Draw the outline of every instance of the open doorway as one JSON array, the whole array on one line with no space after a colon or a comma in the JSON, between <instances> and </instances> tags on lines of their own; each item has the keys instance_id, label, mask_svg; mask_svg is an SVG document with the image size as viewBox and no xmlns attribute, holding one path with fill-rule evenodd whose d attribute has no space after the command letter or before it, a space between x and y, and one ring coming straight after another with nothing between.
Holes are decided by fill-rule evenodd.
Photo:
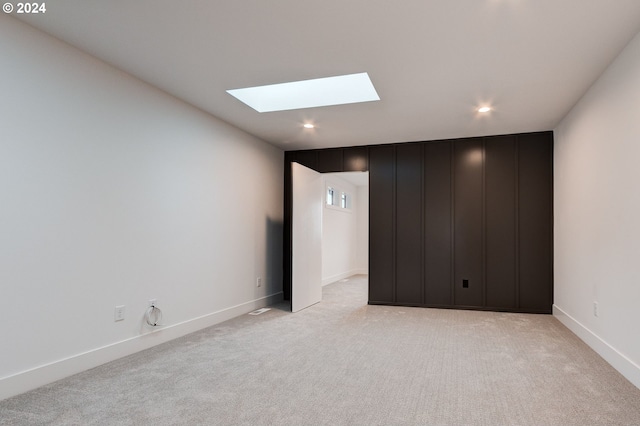
<instances>
[{"instance_id":1,"label":"open doorway","mask_svg":"<svg viewBox=\"0 0 640 426\"><path fill-rule=\"evenodd\" d=\"M297 312L322 300L322 287L358 274L368 274L368 172L320 173L294 162L291 169L292 194L291 225L291 312Z\"/></svg>"},{"instance_id":2,"label":"open doorway","mask_svg":"<svg viewBox=\"0 0 640 426\"><path fill-rule=\"evenodd\" d=\"M368 172L339 172L337 173L323 173L322 177L324 189L322 219L322 286L342 280L354 275L368 274L368 225L369 211Z\"/></svg>"}]
</instances>

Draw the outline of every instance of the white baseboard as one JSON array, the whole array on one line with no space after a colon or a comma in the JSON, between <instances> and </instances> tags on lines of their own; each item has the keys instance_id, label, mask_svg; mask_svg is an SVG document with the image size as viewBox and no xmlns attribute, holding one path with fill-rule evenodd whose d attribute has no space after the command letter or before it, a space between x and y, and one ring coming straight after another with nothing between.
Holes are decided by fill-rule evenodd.
<instances>
[{"instance_id":1,"label":"white baseboard","mask_svg":"<svg viewBox=\"0 0 640 426\"><path fill-rule=\"evenodd\" d=\"M355 269L339 274L328 277L322 279L322 286L325 286L351 276L359 274L367 274L368 272L367 270Z\"/></svg>"},{"instance_id":2,"label":"white baseboard","mask_svg":"<svg viewBox=\"0 0 640 426\"><path fill-rule=\"evenodd\" d=\"M183 336L214 325L263 307L277 303L283 300L283 294L280 292L254 300L180 323L164 327L153 331L102 347L44 365L10 376L0 379L0 400L8 398L81 372Z\"/></svg>"},{"instance_id":3,"label":"white baseboard","mask_svg":"<svg viewBox=\"0 0 640 426\"><path fill-rule=\"evenodd\" d=\"M572 332L582 340L633 384L640 389L640 366L628 358L582 324L568 314L555 304L553 306L553 316L555 317Z\"/></svg>"}]
</instances>

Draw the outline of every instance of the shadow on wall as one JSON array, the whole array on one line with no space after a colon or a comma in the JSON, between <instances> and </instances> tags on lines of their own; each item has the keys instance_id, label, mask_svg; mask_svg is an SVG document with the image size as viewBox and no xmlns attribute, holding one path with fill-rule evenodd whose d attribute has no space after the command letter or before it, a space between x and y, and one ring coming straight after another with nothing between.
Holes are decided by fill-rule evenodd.
<instances>
[{"instance_id":1,"label":"shadow on wall","mask_svg":"<svg viewBox=\"0 0 640 426\"><path fill-rule=\"evenodd\" d=\"M266 286L267 284L266 295L273 294L283 291L283 272L282 268L283 244L283 232L284 226L282 220L276 221L268 217L265 224L266 228L266 238L265 240L266 248L265 270Z\"/></svg>"}]
</instances>

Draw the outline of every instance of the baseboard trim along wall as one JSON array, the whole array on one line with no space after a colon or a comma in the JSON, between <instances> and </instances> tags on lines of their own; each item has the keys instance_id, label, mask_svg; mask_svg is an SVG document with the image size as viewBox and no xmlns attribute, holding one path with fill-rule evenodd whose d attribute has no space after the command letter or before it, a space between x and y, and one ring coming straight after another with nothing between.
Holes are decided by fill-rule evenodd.
<instances>
[{"instance_id":1,"label":"baseboard trim along wall","mask_svg":"<svg viewBox=\"0 0 640 426\"><path fill-rule=\"evenodd\" d=\"M325 286L351 276L356 275L365 274L365 276L369 272L365 269L353 269L353 270L325 278L322 279L322 286Z\"/></svg>"},{"instance_id":2,"label":"baseboard trim along wall","mask_svg":"<svg viewBox=\"0 0 640 426\"><path fill-rule=\"evenodd\" d=\"M640 388L640 366L635 363L624 355L582 324L568 314L555 304L553 306L553 316L558 320L583 341L626 378L637 387Z\"/></svg>"},{"instance_id":3,"label":"baseboard trim along wall","mask_svg":"<svg viewBox=\"0 0 640 426\"><path fill-rule=\"evenodd\" d=\"M64 359L0 379L0 400L14 396L112 361L209 327L255 310L270 305L283 301L283 292L273 294L199 317L176 324L171 325L137 336Z\"/></svg>"}]
</instances>

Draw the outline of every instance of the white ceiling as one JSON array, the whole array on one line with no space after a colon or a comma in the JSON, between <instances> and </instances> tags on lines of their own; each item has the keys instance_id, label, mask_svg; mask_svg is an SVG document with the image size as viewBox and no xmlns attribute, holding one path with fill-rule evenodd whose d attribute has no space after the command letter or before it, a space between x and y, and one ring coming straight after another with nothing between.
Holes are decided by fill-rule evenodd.
<instances>
[{"instance_id":1,"label":"white ceiling","mask_svg":"<svg viewBox=\"0 0 640 426\"><path fill-rule=\"evenodd\" d=\"M19 18L169 93L281 148L295 149L374 144L547 130L552 130L640 28L640 0L356 0L192 0L184 2L161 0L58 0L47 4L46 14L23 16ZM382 101L291 111L258 113L224 91L230 89L354 73L368 72ZM487 102L495 109L483 117L474 110ZM300 126L309 120L318 126L309 132Z\"/></svg>"}]
</instances>

